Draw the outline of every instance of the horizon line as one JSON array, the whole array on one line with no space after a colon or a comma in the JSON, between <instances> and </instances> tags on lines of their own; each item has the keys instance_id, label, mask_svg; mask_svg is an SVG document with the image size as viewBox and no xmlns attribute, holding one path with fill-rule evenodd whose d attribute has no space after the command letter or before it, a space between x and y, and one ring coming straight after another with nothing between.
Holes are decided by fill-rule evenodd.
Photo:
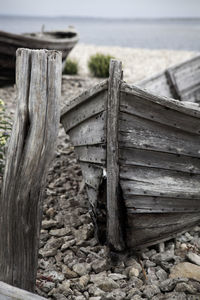
<instances>
[{"instance_id":1,"label":"horizon line","mask_svg":"<svg viewBox=\"0 0 200 300\"><path fill-rule=\"evenodd\" d=\"M4 14L0 13L0 16L3 17L17 17L36 18L42 18L40 17L47 18L54 18L52 19L59 18L73 18L92 19L113 20L189 20L200 19L200 15L198 18L197 16L193 17L186 17L188 16L180 17L181 16L173 17L166 16L164 17L114 17L90 16L69 15L55 15L57 16L49 15L33 15L15 14Z\"/></svg>"}]
</instances>

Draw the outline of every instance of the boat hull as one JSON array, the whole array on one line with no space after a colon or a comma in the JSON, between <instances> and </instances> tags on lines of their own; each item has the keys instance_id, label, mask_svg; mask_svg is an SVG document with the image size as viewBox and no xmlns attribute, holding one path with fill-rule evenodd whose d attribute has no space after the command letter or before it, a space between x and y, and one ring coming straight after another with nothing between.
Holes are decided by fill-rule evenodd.
<instances>
[{"instance_id":1,"label":"boat hull","mask_svg":"<svg viewBox=\"0 0 200 300\"><path fill-rule=\"evenodd\" d=\"M73 30L69 30L61 32L49 32L37 34L27 34L21 35L8 33L6 32L0 31L0 85L4 85L10 83L15 83L15 73L16 51L19 48L41 49L54 50L58 50L62 52L62 57L63 63L67 57L69 53L78 41L78 34Z\"/></svg>"},{"instance_id":2,"label":"boat hull","mask_svg":"<svg viewBox=\"0 0 200 300\"><path fill-rule=\"evenodd\" d=\"M102 213L107 220L107 242L116 250L127 248L142 248L173 237L179 232L185 231L200 222L200 108L189 108L185 103L168 98L155 95L135 86L131 86L119 80L118 85L119 93L116 93L112 85L113 78L106 84L95 87L70 103L62 112L61 121L70 137L80 162L88 193L88 198L95 216L99 215L102 206L107 211ZM117 131L116 135L110 136L109 124L113 122L113 118L117 119L113 124ZM118 98L119 106L108 107L114 98ZM107 193L102 196L103 183L106 187ZM111 188L116 192L114 199L110 193ZM117 174L117 179L112 180L111 174ZM74 121L70 128L68 124L77 118L80 122ZM110 235L115 236L114 243ZM114 226L108 227L110 221ZM113 166L117 167L113 172ZM95 89L99 93L94 93ZM118 233L119 237L115 237Z\"/></svg>"}]
</instances>

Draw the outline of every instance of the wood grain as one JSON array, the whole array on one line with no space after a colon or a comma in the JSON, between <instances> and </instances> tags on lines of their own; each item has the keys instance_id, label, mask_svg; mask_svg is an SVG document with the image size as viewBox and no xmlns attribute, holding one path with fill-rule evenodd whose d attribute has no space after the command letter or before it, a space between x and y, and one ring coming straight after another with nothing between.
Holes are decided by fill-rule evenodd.
<instances>
[{"instance_id":1,"label":"wood grain","mask_svg":"<svg viewBox=\"0 0 200 300\"><path fill-rule=\"evenodd\" d=\"M10 284L30 291L34 291L37 266L38 248L41 218L42 213L41 208L46 176L54 151L59 125L59 101L61 90L61 53L54 51L19 49L17 52L17 71L16 76L17 80L18 102L13 128L7 155L7 159L3 182L2 193L0 203L1 218L0 221L0 234L1 238L0 249L0 279Z\"/></svg>"},{"instance_id":2,"label":"wood grain","mask_svg":"<svg viewBox=\"0 0 200 300\"><path fill-rule=\"evenodd\" d=\"M108 99L107 122L107 238L109 246L114 249L118 251L123 250L124 246L123 235L122 228L120 223L119 190L119 175L118 152L118 121L120 97L120 87L122 76L122 64L115 60L111 60L110 65L110 73L108 89Z\"/></svg>"}]
</instances>

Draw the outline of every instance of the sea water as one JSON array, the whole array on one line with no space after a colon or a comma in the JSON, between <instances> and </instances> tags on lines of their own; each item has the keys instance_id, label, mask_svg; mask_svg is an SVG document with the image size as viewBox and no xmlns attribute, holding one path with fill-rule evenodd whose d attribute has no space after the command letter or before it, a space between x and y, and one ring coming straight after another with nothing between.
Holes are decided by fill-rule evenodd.
<instances>
[{"instance_id":1,"label":"sea water","mask_svg":"<svg viewBox=\"0 0 200 300\"><path fill-rule=\"evenodd\" d=\"M161 49L188 50L200 51L200 19L112 19L96 18L74 17L27 17L5 16L0 16L0 30L17 33L40 31L43 25L46 30L61 30L66 29L69 25L74 26L80 35L80 42L83 43L97 45L118 46L136 48Z\"/></svg>"}]
</instances>

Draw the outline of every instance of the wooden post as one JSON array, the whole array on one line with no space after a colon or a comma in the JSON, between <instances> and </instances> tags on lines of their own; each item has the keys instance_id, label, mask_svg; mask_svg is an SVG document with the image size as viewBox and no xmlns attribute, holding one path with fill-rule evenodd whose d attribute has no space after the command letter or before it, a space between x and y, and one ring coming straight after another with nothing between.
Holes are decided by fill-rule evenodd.
<instances>
[{"instance_id":1,"label":"wooden post","mask_svg":"<svg viewBox=\"0 0 200 300\"><path fill-rule=\"evenodd\" d=\"M56 139L58 134L60 113L59 108L59 101L61 90L61 71L62 67L61 58L61 53L56 51L39 50L17 49L16 81L18 96L18 105L8 150L1 198L0 201L0 280L29 291L34 291L37 268L38 247L42 212L42 198L46 176L54 151L56 144Z\"/></svg>"},{"instance_id":2,"label":"wooden post","mask_svg":"<svg viewBox=\"0 0 200 300\"><path fill-rule=\"evenodd\" d=\"M119 107L120 89L120 85L122 77L122 66L121 62L115 60L111 60L109 73L110 73L108 89L108 98L107 121L107 238L108 244L112 250L121 251L125 248L124 247L123 235L119 215L119 175L118 152L118 123Z\"/></svg>"}]
</instances>

